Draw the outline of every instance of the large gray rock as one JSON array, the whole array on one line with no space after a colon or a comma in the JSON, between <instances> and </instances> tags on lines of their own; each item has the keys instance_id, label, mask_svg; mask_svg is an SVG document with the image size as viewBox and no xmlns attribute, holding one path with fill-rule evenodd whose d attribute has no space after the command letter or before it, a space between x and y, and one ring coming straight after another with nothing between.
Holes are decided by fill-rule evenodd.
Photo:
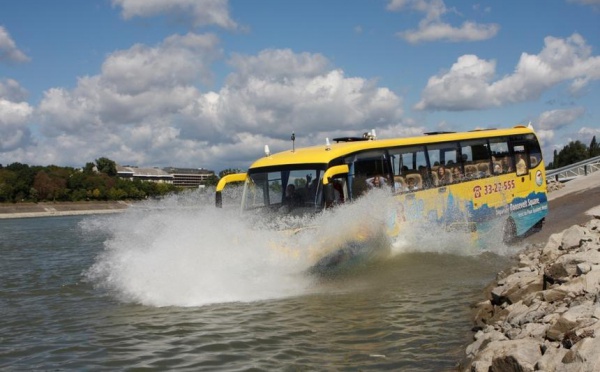
<instances>
[{"instance_id":1,"label":"large gray rock","mask_svg":"<svg viewBox=\"0 0 600 372\"><path fill-rule=\"evenodd\" d=\"M520 339L516 340L494 341L489 343L485 349L477 356L474 362L477 362L477 370L492 371L533 371L537 362L542 356L542 342L531 339Z\"/></svg>"},{"instance_id":2,"label":"large gray rock","mask_svg":"<svg viewBox=\"0 0 600 372\"><path fill-rule=\"evenodd\" d=\"M589 231L585 228L578 225L574 225L564 231L562 238L562 242L561 247L564 250L571 250L580 247L582 242L588 238L589 238Z\"/></svg>"},{"instance_id":3,"label":"large gray rock","mask_svg":"<svg viewBox=\"0 0 600 372\"><path fill-rule=\"evenodd\" d=\"M529 294L543 289L543 276L535 272L516 272L499 281L499 286L494 288L491 293L492 297L492 303L496 305L504 303L512 304L519 301Z\"/></svg>"}]
</instances>

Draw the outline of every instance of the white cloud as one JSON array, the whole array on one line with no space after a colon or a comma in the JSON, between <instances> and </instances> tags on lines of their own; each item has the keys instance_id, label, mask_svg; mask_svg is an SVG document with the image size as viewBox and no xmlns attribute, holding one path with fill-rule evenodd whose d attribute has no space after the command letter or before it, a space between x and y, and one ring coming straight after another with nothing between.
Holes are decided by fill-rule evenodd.
<instances>
[{"instance_id":1,"label":"white cloud","mask_svg":"<svg viewBox=\"0 0 600 372\"><path fill-rule=\"evenodd\" d=\"M494 82L496 61L485 61L473 55L461 56L448 72L431 77L423 92L421 101L416 104L415 108L421 110L445 110L456 111L489 108L509 104L534 100L540 97L544 92L560 83L570 82L571 93L578 92L592 81L600 79L600 57L591 55L591 49L580 35L574 33L571 37L564 39L549 37L544 38L545 47L538 55L522 54L513 74L504 77Z\"/></svg>"},{"instance_id":2,"label":"white cloud","mask_svg":"<svg viewBox=\"0 0 600 372\"><path fill-rule=\"evenodd\" d=\"M265 144L269 144L273 152L289 148L291 131L296 131L297 146L313 144L327 137L359 134L374 127L401 133L415 129L402 123L402 100L388 89L379 87L376 81L346 76L343 71L332 67L330 61L320 54L296 53L290 50L265 50L255 55L233 55L229 61L233 71L219 90L202 92L201 84L209 75L208 65L221 55L217 41L207 36L191 35L169 38L155 47L136 45L108 56L99 75L79 78L76 87L70 90L58 87L47 91L36 112L39 119L41 136L37 149L45 154L45 161L80 166L101 156L105 156L123 164L159 166L171 165L197 167L213 166L216 170L247 165L261 155Z\"/></svg>"},{"instance_id":3,"label":"white cloud","mask_svg":"<svg viewBox=\"0 0 600 372\"><path fill-rule=\"evenodd\" d=\"M18 102L25 101L27 97L27 91L22 87L21 87L19 83L13 79L4 79L4 81L0 81L0 98L3 98L13 102Z\"/></svg>"},{"instance_id":4,"label":"white cloud","mask_svg":"<svg viewBox=\"0 0 600 372\"><path fill-rule=\"evenodd\" d=\"M420 21L418 29L398 32L397 35L412 44L442 40L453 42L474 41L478 41L490 39L496 35L500 28L497 24L481 24L470 21L466 21L459 27L455 27L442 21L441 17L449 11L442 0L391 0L388 4L387 9L391 11L399 11L408 8L425 14L425 18Z\"/></svg>"},{"instance_id":5,"label":"white cloud","mask_svg":"<svg viewBox=\"0 0 600 372\"><path fill-rule=\"evenodd\" d=\"M555 145L553 141L557 136L557 132L563 130L573 124L585 114L585 108L581 107L575 107L577 108L551 110L541 113L537 118L533 120L533 125L541 145L543 153L547 160L546 164L553 160L547 157L552 156L555 149L559 149L563 147Z\"/></svg>"},{"instance_id":6,"label":"white cloud","mask_svg":"<svg viewBox=\"0 0 600 372\"><path fill-rule=\"evenodd\" d=\"M540 129L547 130L558 130L563 128L573 123L585 113L585 108L581 107L569 109L552 110L544 112L540 115L536 121Z\"/></svg>"},{"instance_id":7,"label":"white cloud","mask_svg":"<svg viewBox=\"0 0 600 372\"><path fill-rule=\"evenodd\" d=\"M27 62L31 59L17 47L16 44L3 26L0 26L0 62L13 62L18 63L23 62Z\"/></svg>"},{"instance_id":8,"label":"white cloud","mask_svg":"<svg viewBox=\"0 0 600 372\"><path fill-rule=\"evenodd\" d=\"M112 0L113 6L120 6L122 9L122 16L126 19L130 19L134 17L152 17L167 14L173 21L196 27L215 25L227 29L238 29L237 23L230 18L228 4L228 0L204 0L200 1L196 0Z\"/></svg>"},{"instance_id":9,"label":"white cloud","mask_svg":"<svg viewBox=\"0 0 600 372\"><path fill-rule=\"evenodd\" d=\"M0 153L5 152L12 151L20 147L29 145L32 141L31 135L28 124L33 112L33 108L27 103L23 101L26 95L25 91L15 80L7 80L4 82L0 81Z\"/></svg>"}]
</instances>

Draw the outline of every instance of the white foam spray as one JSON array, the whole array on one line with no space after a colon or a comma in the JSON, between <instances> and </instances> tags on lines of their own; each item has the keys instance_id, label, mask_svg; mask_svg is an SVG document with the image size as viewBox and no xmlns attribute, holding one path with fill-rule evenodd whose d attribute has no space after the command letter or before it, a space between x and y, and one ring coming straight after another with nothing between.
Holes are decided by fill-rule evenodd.
<instances>
[{"instance_id":1,"label":"white foam spray","mask_svg":"<svg viewBox=\"0 0 600 372\"><path fill-rule=\"evenodd\" d=\"M304 218L281 215L258 215L250 213L241 213L234 203L231 208L215 208L213 199L214 193L209 191L172 196L160 201L149 201L135 205L125 212L117 215L92 217L82 221L81 226L85 231L107 234L104 250L97 256L95 264L84 273L88 279L123 301L155 306L197 306L227 302L245 302L296 296L319 290L316 279L304 273L324 255L359 235L383 234L393 205L388 193L373 192L353 203L344 205ZM406 231L394 241L394 253L422 251L458 254L475 254L472 242L461 235L445 235L430 227L424 231L416 229Z\"/></svg>"}]
</instances>

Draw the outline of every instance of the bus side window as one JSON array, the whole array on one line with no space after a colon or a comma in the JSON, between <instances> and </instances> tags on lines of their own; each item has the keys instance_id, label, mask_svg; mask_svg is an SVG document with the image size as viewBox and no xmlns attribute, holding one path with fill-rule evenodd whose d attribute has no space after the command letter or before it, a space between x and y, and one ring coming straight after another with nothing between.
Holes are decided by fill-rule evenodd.
<instances>
[{"instance_id":1,"label":"bus side window","mask_svg":"<svg viewBox=\"0 0 600 372\"><path fill-rule=\"evenodd\" d=\"M460 182L462 178L462 168L460 159L458 157L458 143L454 142L433 144L427 145L427 151L431 168L432 185L436 187L445 186L455 182Z\"/></svg>"},{"instance_id":2,"label":"bus side window","mask_svg":"<svg viewBox=\"0 0 600 372\"><path fill-rule=\"evenodd\" d=\"M462 161L463 159L465 174L465 178L469 179L486 177L491 174L490 169L491 160L487 140L483 139L478 140L464 141L460 143L461 147Z\"/></svg>"},{"instance_id":3,"label":"bus side window","mask_svg":"<svg viewBox=\"0 0 600 372\"><path fill-rule=\"evenodd\" d=\"M395 160L394 162L393 175L398 182L395 182L396 192L402 191L406 191L409 189L408 184L410 179L412 178L413 182L419 181L420 187L425 188L429 187L431 183L430 176L428 170L426 153L424 146L410 146L406 147L394 148L389 150L390 155ZM403 180L406 186L407 187L401 186Z\"/></svg>"},{"instance_id":4,"label":"bus side window","mask_svg":"<svg viewBox=\"0 0 600 372\"><path fill-rule=\"evenodd\" d=\"M521 176L528 173L528 162L526 150L523 144L514 145L513 150L514 156L514 160L516 171L517 176Z\"/></svg>"},{"instance_id":5,"label":"bus side window","mask_svg":"<svg viewBox=\"0 0 600 372\"><path fill-rule=\"evenodd\" d=\"M541 163L542 156L541 149L539 145L539 143L535 137L535 135L531 134L532 135L527 135L527 141L529 153L530 163L530 167L532 168L536 167L539 163Z\"/></svg>"},{"instance_id":6,"label":"bus side window","mask_svg":"<svg viewBox=\"0 0 600 372\"><path fill-rule=\"evenodd\" d=\"M508 139L505 137L498 138L490 138L490 148L492 156L492 171L494 175L503 174L510 172L512 172L512 161L510 160L510 156L508 143Z\"/></svg>"},{"instance_id":7,"label":"bus side window","mask_svg":"<svg viewBox=\"0 0 600 372\"><path fill-rule=\"evenodd\" d=\"M374 186L373 178L377 177L382 186L384 185L391 186L393 182L390 176L390 170L389 161L384 150L375 150L360 153L349 156L345 161L348 164L352 164L353 174L353 178L351 187L353 199L360 196Z\"/></svg>"}]
</instances>

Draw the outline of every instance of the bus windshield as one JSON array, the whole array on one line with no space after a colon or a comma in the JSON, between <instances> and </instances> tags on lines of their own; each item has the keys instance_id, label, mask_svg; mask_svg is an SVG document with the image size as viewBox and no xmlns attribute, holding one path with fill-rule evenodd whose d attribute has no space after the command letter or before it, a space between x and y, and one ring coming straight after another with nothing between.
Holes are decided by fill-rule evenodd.
<instances>
[{"instance_id":1,"label":"bus windshield","mask_svg":"<svg viewBox=\"0 0 600 372\"><path fill-rule=\"evenodd\" d=\"M267 208L271 210L289 213L309 213L323 209L322 194L322 179L325 167L305 166L288 166L253 169L249 171L243 195L243 209L252 209Z\"/></svg>"}]
</instances>

